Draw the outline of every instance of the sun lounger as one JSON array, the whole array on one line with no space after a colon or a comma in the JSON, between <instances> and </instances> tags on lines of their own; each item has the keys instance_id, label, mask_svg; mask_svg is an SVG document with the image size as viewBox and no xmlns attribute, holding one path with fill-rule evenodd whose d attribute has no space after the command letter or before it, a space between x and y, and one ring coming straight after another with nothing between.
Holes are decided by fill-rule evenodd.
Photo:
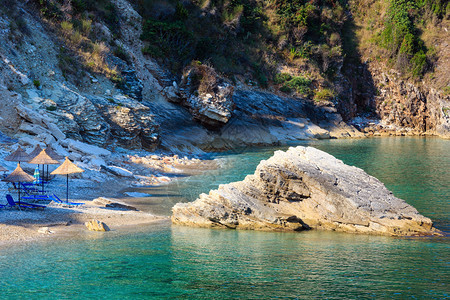
<instances>
[{"instance_id":1,"label":"sun lounger","mask_svg":"<svg viewBox=\"0 0 450 300\"><path fill-rule=\"evenodd\" d=\"M51 196L45 195L27 195L29 196L24 196L21 198L32 202L50 201L54 200L53 199Z\"/></svg>"},{"instance_id":2,"label":"sun lounger","mask_svg":"<svg viewBox=\"0 0 450 300\"><path fill-rule=\"evenodd\" d=\"M21 183L22 189L24 191L29 195L37 193L43 193L42 186L38 185L34 185L33 183Z\"/></svg>"},{"instance_id":3,"label":"sun lounger","mask_svg":"<svg viewBox=\"0 0 450 300\"><path fill-rule=\"evenodd\" d=\"M8 204L7 206L10 207L15 207L31 209L44 209L46 206L34 204L24 202L16 203L10 194L7 194L6 197Z\"/></svg>"},{"instance_id":4,"label":"sun lounger","mask_svg":"<svg viewBox=\"0 0 450 300\"><path fill-rule=\"evenodd\" d=\"M52 197L54 202L60 205L76 206L80 206L85 204L83 203L72 202L68 202L62 201L58 196L57 197L54 193Z\"/></svg>"}]
</instances>

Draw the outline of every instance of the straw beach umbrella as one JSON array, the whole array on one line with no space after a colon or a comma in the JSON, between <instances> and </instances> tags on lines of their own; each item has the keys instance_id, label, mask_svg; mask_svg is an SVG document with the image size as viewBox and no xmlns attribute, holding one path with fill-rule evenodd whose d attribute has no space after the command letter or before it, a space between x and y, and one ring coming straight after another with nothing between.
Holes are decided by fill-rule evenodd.
<instances>
[{"instance_id":1,"label":"straw beach umbrella","mask_svg":"<svg viewBox=\"0 0 450 300\"><path fill-rule=\"evenodd\" d=\"M10 182L14 183L17 182L18 184L18 201L20 206L20 194L21 188L20 186L22 182L31 182L35 180L36 179L32 176L23 171L23 170L20 165L20 163L18 163L17 168L9 175L4 179L2 181Z\"/></svg>"},{"instance_id":2,"label":"straw beach umbrella","mask_svg":"<svg viewBox=\"0 0 450 300\"><path fill-rule=\"evenodd\" d=\"M14 152L4 158L5 161L9 161L22 162L27 162L32 158L19 146Z\"/></svg>"},{"instance_id":3,"label":"straw beach umbrella","mask_svg":"<svg viewBox=\"0 0 450 300\"><path fill-rule=\"evenodd\" d=\"M49 147L48 147L44 150L46 150L47 155L51 157L53 159L59 161L64 159L64 156L61 155L56 152L56 151Z\"/></svg>"},{"instance_id":4,"label":"straw beach umbrella","mask_svg":"<svg viewBox=\"0 0 450 300\"><path fill-rule=\"evenodd\" d=\"M38 143L33 150L29 154L30 160L35 157L41 153L42 149ZM39 183L39 180L35 180L34 184ZM37 170L38 168L38 174L39 172L39 166L40 166L38 163ZM36 170L34 176L36 179Z\"/></svg>"},{"instance_id":5,"label":"straw beach umbrella","mask_svg":"<svg viewBox=\"0 0 450 300\"><path fill-rule=\"evenodd\" d=\"M69 174L79 173L84 172L84 170L80 168L73 163L67 158L69 157L65 157L65 161L56 169L50 174L55 175L66 175L66 183L67 181L66 190L66 202L68 202L68 194L69 186L68 182Z\"/></svg>"},{"instance_id":6,"label":"straw beach umbrella","mask_svg":"<svg viewBox=\"0 0 450 300\"><path fill-rule=\"evenodd\" d=\"M30 160L35 157L39 154L41 153L42 149L39 144L37 144L34 149L33 149L31 153L28 154L30 158Z\"/></svg>"},{"instance_id":7,"label":"straw beach umbrella","mask_svg":"<svg viewBox=\"0 0 450 300\"><path fill-rule=\"evenodd\" d=\"M58 161L53 159L47 154L45 149L44 149L35 157L28 162L31 164L43 165L43 170L42 174L44 178L44 165L53 164L59 164L59 162ZM44 180L42 180L42 188L44 191Z\"/></svg>"},{"instance_id":8,"label":"straw beach umbrella","mask_svg":"<svg viewBox=\"0 0 450 300\"><path fill-rule=\"evenodd\" d=\"M0 172L3 172L4 173L8 171L9 170L4 167L0 165ZM6 175L4 174L3 173L1 177L4 177Z\"/></svg>"}]
</instances>

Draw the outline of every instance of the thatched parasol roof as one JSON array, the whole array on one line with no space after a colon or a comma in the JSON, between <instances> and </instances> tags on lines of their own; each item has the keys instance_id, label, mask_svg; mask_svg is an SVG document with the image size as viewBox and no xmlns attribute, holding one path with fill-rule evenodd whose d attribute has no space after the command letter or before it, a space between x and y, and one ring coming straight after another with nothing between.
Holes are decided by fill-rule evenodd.
<instances>
[{"instance_id":1,"label":"thatched parasol roof","mask_svg":"<svg viewBox=\"0 0 450 300\"><path fill-rule=\"evenodd\" d=\"M35 157L28 162L31 164L59 164L59 162L58 161L53 159L47 154L45 149L44 149Z\"/></svg>"},{"instance_id":2,"label":"thatched parasol roof","mask_svg":"<svg viewBox=\"0 0 450 300\"><path fill-rule=\"evenodd\" d=\"M33 150L29 155L30 159L34 158L35 157L41 153L42 149L38 143Z\"/></svg>"},{"instance_id":3,"label":"thatched parasol roof","mask_svg":"<svg viewBox=\"0 0 450 300\"><path fill-rule=\"evenodd\" d=\"M44 150L46 150L47 155L51 157L52 159L57 160L59 161L64 159L64 156L58 154L56 151L49 147L48 147Z\"/></svg>"},{"instance_id":4,"label":"thatched parasol roof","mask_svg":"<svg viewBox=\"0 0 450 300\"><path fill-rule=\"evenodd\" d=\"M10 174L4 179L1 181L14 182L31 182L35 180L36 179L32 176L23 171L23 170L20 165L20 163L18 163L17 168Z\"/></svg>"},{"instance_id":5,"label":"thatched parasol roof","mask_svg":"<svg viewBox=\"0 0 450 300\"><path fill-rule=\"evenodd\" d=\"M4 160L8 161L27 162L32 158L19 146L14 152L4 158Z\"/></svg>"},{"instance_id":6,"label":"thatched parasol roof","mask_svg":"<svg viewBox=\"0 0 450 300\"><path fill-rule=\"evenodd\" d=\"M65 161L56 169L52 172L50 173L53 175L65 175L69 174L78 173L84 172L84 170L78 167L67 158L69 157L65 157Z\"/></svg>"}]
</instances>

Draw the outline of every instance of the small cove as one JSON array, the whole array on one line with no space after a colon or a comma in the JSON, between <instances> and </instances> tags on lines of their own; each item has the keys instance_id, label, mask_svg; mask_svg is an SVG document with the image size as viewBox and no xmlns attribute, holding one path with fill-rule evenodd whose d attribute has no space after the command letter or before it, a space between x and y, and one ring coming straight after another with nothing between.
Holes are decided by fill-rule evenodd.
<instances>
[{"instance_id":1,"label":"small cove","mask_svg":"<svg viewBox=\"0 0 450 300\"><path fill-rule=\"evenodd\" d=\"M0 250L0 280L2 297L45 298L95 298L99 297L118 298L255 298L374 298L399 297L445 298L449 296L449 245L448 234L450 230L450 141L431 138L373 138L375 139L310 141L300 144L310 145L331 153L348 164L360 167L383 182L397 196L405 200L435 222L436 227L447 233L447 237L414 239L344 234L330 232L276 233L203 229L172 226L167 222L155 225L147 230L117 237L106 234L91 235L86 238L24 245ZM270 157L274 150L288 148L279 147L212 155L220 159L221 168L183 179L172 185L149 189L138 189L152 197L131 199L156 214L170 215L170 209L176 202L193 200L202 192L207 192L220 184L243 179L247 174L251 174L260 160Z\"/></svg>"}]
</instances>

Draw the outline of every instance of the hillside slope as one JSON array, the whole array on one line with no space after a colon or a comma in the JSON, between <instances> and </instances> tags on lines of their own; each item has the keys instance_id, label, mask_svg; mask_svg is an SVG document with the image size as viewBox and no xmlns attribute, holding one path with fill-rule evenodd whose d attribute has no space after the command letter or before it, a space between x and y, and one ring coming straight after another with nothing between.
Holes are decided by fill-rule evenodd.
<instances>
[{"instance_id":1,"label":"hillside slope","mask_svg":"<svg viewBox=\"0 0 450 300\"><path fill-rule=\"evenodd\" d=\"M414 30L405 32L405 36L413 35L411 50L402 50L404 37L398 49L390 52L377 38L385 33L384 22L395 0L339 1L257 1L239 0L232 1L112 0L38 0L23 2L0 0L0 94L0 131L19 138L27 137L27 144L60 142L55 135L49 135L49 125L33 123L28 111L34 111L58 126L66 138L72 138L105 147L117 145L137 149L154 149L159 146L174 151L220 150L240 146L277 144L296 139L361 136L356 130L343 122L362 115L354 124L363 129L367 125L412 134L428 133L448 137L450 130L450 107L448 70L449 60L448 35L449 12L445 2L429 1L407 12ZM408 71L424 53L427 63L412 73ZM431 15L418 25L418 15L432 8ZM217 112L228 116L217 123Z\"/></svg>"}]
</instances>

